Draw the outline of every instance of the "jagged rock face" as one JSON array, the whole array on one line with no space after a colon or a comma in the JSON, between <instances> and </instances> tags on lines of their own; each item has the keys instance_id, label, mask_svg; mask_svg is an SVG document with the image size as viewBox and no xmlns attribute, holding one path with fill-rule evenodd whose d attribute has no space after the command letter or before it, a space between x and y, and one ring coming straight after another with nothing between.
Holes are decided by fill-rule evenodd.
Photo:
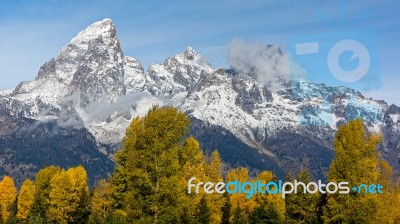
<instances>
[{"instance_id":1,"label":"jagged rock face","mask_svg":"<svg viewBox=\"0 0 400 224\"><path fill-rule=\"evenodd\" d=\"M126 93L124 74L124 67L125 59L121 50L119 41L116 35L115 27L109 19L104 20L93 24L83 31L78 34L69 44L62 49L60 55L56 58L52 59L41 67L35 81L22 83L16 87L11 96L20 100L35 105L34 99L39 99L46 103L59 107L65 97L74 94L79 94L79 106L83 107L105 96L110 103Z\"/></svg>"},{"instance_id":2,"label":"jagged rock face","mask_svg":"<svg viewBox=\"0 0 400 224\"><path fill-rule=\"evenodd\" d=\"M183 52L167 59L163 64L151 64L147 72L148 76L147 82L144 89L147 90L153 95L158 97L171 98L184 95L194 90L202 75L206 76L211 74L214 71L211 65L199 54L190 47Z\"/></svg>"},{"instance_id":3,"label":"jagged rock face","mask_svg":"<svg viewBox=\"0 0 400 224\"><path fill-rule=\"evenodd\" d=\"M400 166L400 140L399 136L400 128L400 108L395 105L391 105L384 114L383 119L383 124L381 129L383 136L383 145L381 153L393 166L398 167Z\"/></svg>"},{"instance_id":4,"label":"jagged rock face","mask_svg":"<svg viewBox=\"0 0 400 224\"><path fill-rule=\"evenodd\" d=\"M141 64L137 59L130 57L126 56L125 58L124 75L124 83L126 90L127 93L137 92L141 91L146 81L144 74L144 70Z\"/></svg>"},{"instance_id":5,"label":"jagged rock face","mask_svg":"<svg viewBox=\"0 0 400 224\"><path fill-rule=\"evenodd\" d=\"M114 25L109 18L93 24L79 34L62 49L58 57L52 59L41 67L35 80L21 83L12 90L0 91L0 146L8 148L0 153L0 160L19 153L17 151L29 144L21 146L15 143L15 138L22 139L24 135L30 135L25 139L33 144L31 150L25 150L24 153L35 153L33 145L50 145L56 142L65 145L59 150L76 151L59 155L73 156L64 160L87 164L93 174L97 171L89 166L90 161L100 161L107 164L111 163L113 152L119 148L126 128L134 116L144 115L153 104L177 106L192 118L191 134L199 138L206 151L219 148L224 161L233 166L239 165L248 166L255 170L270 169L281 175L288 171L294 172L308 162L314 177L323 178L333 157L332 142L337 126L351 119L360 117L365 120L369 130L382 132L384 139L381 149L384 156L395 168L399 169L400 137L400 111L399 107L363 97L360 93L348 88L327 86L303 81L288 81L278 80L267 85L260 83L260 76L268 76L259 72L270 71L274 76L282 72L273 66L285 57L279 47L267 45L260 53L265 60L272 60L272 68L260 71L255 67L245 64L249 69L245 70L233 69L215 69L198 53L190 48L167 59L161 64L151 64L146 72L137 59L123 55ZM30 130L37 127L42 131L51 133L52 138L32 138ZM27 175L40 168L41 163L23 166ZM18 172L6 163L4 173ZM50 163L60 163L59 159L48 158ZM81 145L68 146L72 141L80 142ZM50 152L54 152L55 148L45 148ZM103 175L111 169L101 171ZM89 146L83 151L83 145Z\"/></svg>"}]
</instances>

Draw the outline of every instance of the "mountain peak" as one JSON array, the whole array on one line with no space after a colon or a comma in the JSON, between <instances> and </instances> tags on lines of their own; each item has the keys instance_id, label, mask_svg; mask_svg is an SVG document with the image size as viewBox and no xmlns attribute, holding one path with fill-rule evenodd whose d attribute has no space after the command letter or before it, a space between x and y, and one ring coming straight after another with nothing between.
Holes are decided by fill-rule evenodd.
<instances>
[{"instance_id":1,"label":"mountain peak","mask_svg":"<svg viewBox=\"0 0 400 224\"><path fill-rule=\"evenodd\" d=\"M193 48L189 46L183 53L184 58L187 60L194 60L197 56L201 56L201 55L197 53L197 52L193 50Z\"/></svg>"},{"instance_id":2,"label":"mountain peak","mask_svg":"<svg viewBox=\"0 0 400 224\"><path fill-rule=\"evenodd\" d=\"M78 44L83 42L86 43L91 40L101 37L105 40L110 40L115 38L116 36L116 29L111 19L107 18L106 18L101 21L94 22L94 23L89 26L84 30L78 33L78 35L72 39L71 43L74 44Z\"/></svg>"},{"instance_id":3,"label":"mountain peak","mask_svg":"<svg viewBox=\"0 0 400 224\"><path fill-rule=\"evenodd\" d=\"M56 105L66 96L78 92L80 99L80 107L105 97L111 101L124 94L125 94L124 79L124 56L118 39L116 35L116 30L112 20L107 18L101 21L95 22L82 31L67 44L61 51L58 57L52 59L41 67L37 76L34 82L21 83L13 92L14 95L29 93L29 96L38 96L47 103ZM51 91L56 88L57 92ZM25 97L29 99L34 97Z\"/></svg>"},{"instance_id":4,"label":"mountain peak","mask_svg":"<svg viewBox=\"0 0 400 224\"><path fill-rule=\"evenodd\" d=\"M165 62L170 63L171 59L173 61L177 61L179 64L184 65L192 65L205 66L211 68L212 68L211 64L209 64L205 58L206 57L204 57L193 49L191 46L187 47L185 51L175 54L174 56L166 60L168 61Z\"/></svg>"}]
</instances>

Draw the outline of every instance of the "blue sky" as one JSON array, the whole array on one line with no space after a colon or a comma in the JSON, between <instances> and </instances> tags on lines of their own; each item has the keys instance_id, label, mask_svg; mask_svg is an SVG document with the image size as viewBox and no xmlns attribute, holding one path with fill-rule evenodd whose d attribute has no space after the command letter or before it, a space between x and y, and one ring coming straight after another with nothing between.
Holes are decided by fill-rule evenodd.
<instances>
[{"instance_id":1,"label":"blue sky","mask_svg":"<svg viewBox=\"0 0 400 224\"><path fill-rule=\"evenodd\" d=\"M320 34L342 30L372 29L376 35L377 56L383 85L377 89L363 92L368 96L400 105L399 88L400 78L399 74L400 68L399 58L400 46L400 5L393 0L375 1L348 1L346 12L339 1L293 1L285 0L277 1L265 0L243 1L239 0L211 1L121 1L28 1L0 1L0 81L0 89L12 88L20 82L34 79L41 65L53 57L57 56L61 48L67 44L77 33L92 23L107 17L114 21L125 54L139 59L146 68L149 63L162 63L164 59L191 46L203 55L216 67L228 67L227 53L231 40L240 39L247 43L278 43L285 49L289 39L294 36ZM353 22L365 9L369 12L368 16L360 21Z\"/></svg>"}]
</instances>

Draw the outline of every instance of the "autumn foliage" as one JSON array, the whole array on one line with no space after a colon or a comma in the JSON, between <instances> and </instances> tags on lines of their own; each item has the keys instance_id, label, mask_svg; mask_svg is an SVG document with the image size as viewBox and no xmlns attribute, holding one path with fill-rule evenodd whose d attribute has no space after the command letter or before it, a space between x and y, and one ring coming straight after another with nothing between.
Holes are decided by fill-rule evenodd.
<instances>
[{"instance_id":1,"label":"autumn foliage","mask_svg":"<svg viewBox=\"0 0 400 224\"><path fill-rule=\"evenodd\" d=\"M260 180L265 183L272 181L277 181L277 177L270 171L251 172L246 167L239 167L223 172L223 163L217 151L205 154L196 138L188 135L189 120L183 112L171 107L153 107L146 116L135 118L127 129L122 148L115 155L115 171L106 179L101 180L89 191L87 174L84 167L80 166L64 169L54 166L45 167L37 173L34 180L25 180L18 192L11 177L4 176L0 183L0 223L170 223L348 223L400 223L400 199L399 186L388 163L381 159L377 147L381 140L381 135L367 132L361 120L351 121L338 129L334 143L336 156L331 165L327 178L333 182L347 181L355 185L363 183L381 183L385 188L385 193L380 195L366 194L292 194L283 199L280 194L273 195L256 193L250 199L244 194L188 194L188 180L192 177L196 177L196 181L227 182L237 180L241 182ZM312 180L305 167L294 178L306 183ZM285 181L292 181L292 177L288 175Z\"/></svg>"}]
</instances>

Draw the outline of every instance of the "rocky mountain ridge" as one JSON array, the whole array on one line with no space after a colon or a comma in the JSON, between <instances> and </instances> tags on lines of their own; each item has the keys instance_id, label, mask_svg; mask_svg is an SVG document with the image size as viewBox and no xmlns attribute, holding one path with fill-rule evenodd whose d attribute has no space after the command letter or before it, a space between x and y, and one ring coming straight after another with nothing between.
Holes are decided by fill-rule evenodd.
<instances>
[{"instance_id":1,"label":"rocky mountain ridge","mask_svg":"<svg viewBox=\"0 0 400 224\"><path fill-rule=\"evenodd\" d=\"M204 150L220 149L223 160L231 166L246 165L256 170L271 169L282 176L285 172L296 172L301 166L308 165L315 178L323 178L333 156L332 141L337 126L351 119L362 118L370 131L381 131L385 140L380 149L383 155L395 168L399 169L400 137L400 108L383 102L365 98L361 93L346 87L330 87L301 80L293 81L280 80L274 83L260 83L258 76L263 75L251 70L246 73L233 69L215 68L200 54L190 48L169 58L162 64L150 64L146 72L138 60L123 54L114 25L109 18L90 25L61 50L60 54L41 67L35 80L21 83L13 89L0 92L0 163L6 173L29 175L41 166L71 160L91 168L93 175L101 164L107 164L92 181L113 169L110 165L114 152L119 148L126 128L133 117L143 115L154 104L175 106L186 112L192 119L191 134L200 139ZM260 55L270 62L272 75L280 75L270 58L285 57L279 47L268 44ZM55 159L48 156L61 150L55 142L62 145L63 150L72 154L59 154L69 157ZM30 158L29 154L42 155L47 160L40 162L19 156L22 152ZM36 146L17 142L17 138L29 142L35 142ZM38 149L39 145L53 146L45 151ZM39 132L50 133L47 140L43 135L38 139ZM71 146L74 138L79 139ZM68 166L68 162L61 164Z\"/></svg>"}]
</instances>

